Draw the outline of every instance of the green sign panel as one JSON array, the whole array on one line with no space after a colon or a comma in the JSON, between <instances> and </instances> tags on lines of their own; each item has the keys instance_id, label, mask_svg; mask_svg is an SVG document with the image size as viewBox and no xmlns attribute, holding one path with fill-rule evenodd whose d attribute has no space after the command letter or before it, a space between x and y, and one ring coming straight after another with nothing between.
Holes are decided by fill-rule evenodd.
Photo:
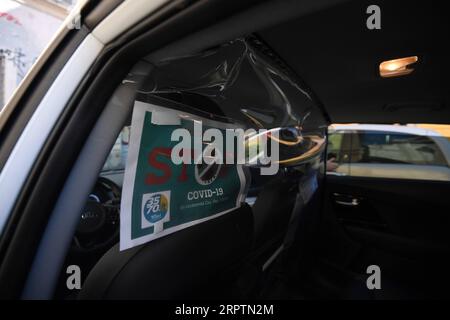
<instances>
[{"instance_id":1,"label":"green sign panel","mask_svg":"<svg viewBox=\"0 0 450 320\"><path fill-rule=\"evenodd\" d=\"M194 122L201 121L203 131L212 128L216 128L224 132L225 127L224 123L209 120L190 114L136 101L133 112L130 141L122 194L121 211L121 218L120 249L123 250L158 238L219 216L239 207L245 199L245 178L242 165L227 165L219 163L204 163L194 164L195 151L193 146L191 164L175 164L171 159L172 149L180 142L171 140L172 133L179 128L183 128L189 131L194 140Z\"/></svg>"}]
</instances>

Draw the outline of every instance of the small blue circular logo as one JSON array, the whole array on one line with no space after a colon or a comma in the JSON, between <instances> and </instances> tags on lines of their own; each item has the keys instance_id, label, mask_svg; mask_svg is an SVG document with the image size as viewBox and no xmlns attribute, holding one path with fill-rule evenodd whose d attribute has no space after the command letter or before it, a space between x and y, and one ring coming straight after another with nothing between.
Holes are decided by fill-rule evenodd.
<instances>
[{"instance_id":1,"label":"small blue circular logo","mask_svg":"<svg viewBox=\"0 0 450 320\"><path fill-rule=\"evenodd\" d=\"M151 223L155 223L161 220L166 216L168 209L168 199L162 194L155 194L147 200L144 206L143 212L145 219Z\"/></svg>"}]
</instances>

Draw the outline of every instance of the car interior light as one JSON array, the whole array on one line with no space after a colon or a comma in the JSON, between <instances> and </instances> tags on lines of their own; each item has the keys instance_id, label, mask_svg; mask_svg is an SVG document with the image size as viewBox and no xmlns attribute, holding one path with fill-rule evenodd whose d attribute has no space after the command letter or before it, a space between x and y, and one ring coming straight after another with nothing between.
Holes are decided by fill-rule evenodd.
<instances>
[{"instance_id":1,"label":"car interior light","mask_svg":"<svg viewBox=\"0 0 450 320\"><path fill-rule=\"evenodd\" d=\"M379 68L380 76L384 78L391 77L395 77L400 76L407 75L413 72L415 70L410 66L418 61L418 56L411 56L409 57L401 58L392 60L384 61L380 63Z\"/></svg>"}]
</instances>

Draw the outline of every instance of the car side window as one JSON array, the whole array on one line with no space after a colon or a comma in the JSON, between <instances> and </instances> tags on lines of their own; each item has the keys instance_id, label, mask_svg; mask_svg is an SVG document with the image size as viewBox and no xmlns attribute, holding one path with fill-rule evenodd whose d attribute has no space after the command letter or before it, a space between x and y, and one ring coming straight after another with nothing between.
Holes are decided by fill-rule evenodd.
<instances>
[{"instance_id":1,"label":"car side window","mask_svg":"<svg viewBox=\"0 0 450 320\"><path fill-rule=\"evenodd\" d=\"M404 126L383 126L388 128L384 129L371 130L371 125L356 125L348 126L342 125L338 131L334 126L328 138L327 163L327 174L344 176L427 180L450 181L450 170L449 166L450 152L450 139L443 135L418 129L416 135L414 129Z\"/></svg>"},{"instance_id":2,"label":"car side window","mask_svg":"<svg viewBox=\"0 0 450 320\"><path fill-rule=\"evenodd\" d=\"M351 159L351 163L372 163L395 164L426 165L443 166L447 166L444 155L436 144L430 137L392 132L381 132L365 131L354 133L354 142L352 147L359 156Z\"/></svg>"},{"instance_id":3,"label":"car side window","mask_svg":"<svg viewBox=\"0 0 450 320\"><path fill-rule=\"evenodd\" d=\"M330 133L328 137L327 156L327 174L345 175L349 175L349 165L351 157L351 134L346 132L339 131Z\"/></svg>"}]
</instances>

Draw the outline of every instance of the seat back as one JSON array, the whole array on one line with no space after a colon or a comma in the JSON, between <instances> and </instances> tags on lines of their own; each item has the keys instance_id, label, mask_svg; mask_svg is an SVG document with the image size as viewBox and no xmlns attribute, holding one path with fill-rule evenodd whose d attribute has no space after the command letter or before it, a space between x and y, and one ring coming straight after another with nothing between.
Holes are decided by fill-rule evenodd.
<instances>
[{"instance_id":1,"label":"seat back","mask_svg":"<svg viewBox=\"0 0 450 320\"><path fill-rule=\"evenodd\" d=\"M244 203L241 208L216 218L185 229L134 248L120 252L118 244L109 250L97 263L88 276L79 295L78 299L157 299L210 298L226 295L227 289L237 276L244 259L250 251L253 237L253 225L251 208Z\"/></svg>"}]
</instances>

